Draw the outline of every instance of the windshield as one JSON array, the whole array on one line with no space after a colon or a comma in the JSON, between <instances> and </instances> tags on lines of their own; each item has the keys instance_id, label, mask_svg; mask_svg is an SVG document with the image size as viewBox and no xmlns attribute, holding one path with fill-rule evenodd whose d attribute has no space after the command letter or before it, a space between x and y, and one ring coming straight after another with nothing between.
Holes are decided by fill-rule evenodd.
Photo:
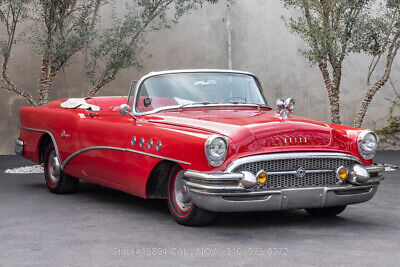
<instances>
[{"instance_id":1,"label":"windshield","mask_svg":"<svg viewBox=\"0 0 400 267\"><path fill-rule=\"evenodd\" d=\"M197 104L209 105L214 104L254 104L267 106L265 99L261 92L261 88L256 79L250 75L231 73L176 73L172 74L166 74L154 76L147 79L140 85L136 101L136 112L147 112L162 108L175 107L182 107Z\"/></svg>"}]
</instances>

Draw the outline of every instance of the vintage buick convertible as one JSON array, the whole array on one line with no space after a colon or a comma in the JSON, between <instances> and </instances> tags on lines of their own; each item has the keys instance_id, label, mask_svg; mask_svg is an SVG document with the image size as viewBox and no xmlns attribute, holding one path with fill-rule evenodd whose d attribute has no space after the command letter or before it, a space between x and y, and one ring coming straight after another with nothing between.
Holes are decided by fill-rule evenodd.
<instances>
[{"instance_id":1,"label":"vintage buick convertible","mask_svg":"<svg viewBox=\"0 0 400 267\"><path fill-rule=\"evenodd\" d=\"M379 138L373 131L323 123L293 115L294 101L290 99L277 101L276 111L271 108L265 98L259 81L254 75L246 72L222 70L183 70L151 73L132 83L128 97L102 97L53 101L42 107L24 107L20 109L21 125L20 137L16 141L16 153L30 160L44 165L46 184L52 193L66 193L76 191L79 179L123 191L144 198L165 198L174 219L182 225L197 225L209 223L217 212L275 211L289 209L304 209L314 216L332 216L341 213L347 205L368 201L373 197L382 178L379 174L383 167L372 163Z\"/></svg>"}]
</instances>

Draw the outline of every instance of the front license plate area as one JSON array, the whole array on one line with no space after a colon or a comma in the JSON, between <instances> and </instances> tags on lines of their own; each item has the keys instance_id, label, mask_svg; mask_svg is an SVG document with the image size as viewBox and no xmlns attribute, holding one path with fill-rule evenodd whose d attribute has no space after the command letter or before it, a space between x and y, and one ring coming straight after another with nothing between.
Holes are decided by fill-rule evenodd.
<instances>
[{"instance_id":1,"label":"front license plate area","mask_svg":"<svg viewBox=\"0 0 400 267\"><path fill-rule=\"evenodd\" d=\"M322 207L323 203L324 189L322 188L310 188L306 189L287 189L283 190L282 203L282 209L288 209L309 208L315 208Z\"/></svg>"}]
</instances>

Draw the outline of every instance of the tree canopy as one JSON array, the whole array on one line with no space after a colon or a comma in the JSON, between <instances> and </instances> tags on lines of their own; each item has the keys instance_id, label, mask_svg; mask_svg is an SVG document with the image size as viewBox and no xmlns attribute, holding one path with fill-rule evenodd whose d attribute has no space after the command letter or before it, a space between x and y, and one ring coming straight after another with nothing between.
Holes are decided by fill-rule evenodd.
<instances>
[{"instance_id":1,"label":"tree canopy","mask_svg":"<svg viewBox=\"0 0 400 267\"><path fill-rule=\"evenodd\" d=\"M374 0L282 0L286 8L297 10L297 15L286 19L287 26L304 40L307 46L301 52L312 64L316 64L320 69L328 95L331 113L331 122L341 124L340 113L340 95L343 72L342 66L345 58L351 53L364 53L371 56L371 65L367 73L367 82L368 90L355 120L355 126L361 126L366 111L374 95L389 79L393 61L396 56L399 46L400 21L399 0L378 1ZM373 85L369 84L372 76L376 70L376 66L386 52L386 69Z\"/></svg>"},{"instance_id":2,"label":"tree canopy","mask_svg":"<svg viewBox=\"0 0 400 267\"><path fill-rule=\"evenodd\" d=\"M218 0L138 0L124 1L102 0L0 0L0 25L4 33L0 37L0 52L3 57L1 77L1 86L7 90L14 92L23 97L32 105L42 105L48 102L50 93L55 80L60 71L67 67L71 60L81 53L84 57L84 73L90 80L92 87L88 92L88 96L94 96L104 86L115 79L118 72L129 67L140 67L138 56L142 51L148 33L170 27L175 23L185 14L201 6L204 2L214 3ZM7 72L13 48L22 39L29 47L42 58L41 71L36 98L11 80ZM106 8L113 9L111 26L105 26L100 23L101 10ZM122 16L115 12L116 5L125 5L125 12ZM30 25L28 30L23 31L19 36L17 29L23 23ZM172 17L166 15L172 13Z\"/></svg>"}]
</instances>

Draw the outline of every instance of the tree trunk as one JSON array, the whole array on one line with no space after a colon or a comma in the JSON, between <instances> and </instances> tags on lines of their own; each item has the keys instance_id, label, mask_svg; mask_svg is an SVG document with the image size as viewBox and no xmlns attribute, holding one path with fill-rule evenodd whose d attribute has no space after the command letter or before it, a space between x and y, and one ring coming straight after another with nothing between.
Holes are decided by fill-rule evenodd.
<instances>
[{"instance_id":1,"label":"tree trunk","mask_svg":"<svg viewBox=\"0 0 400 267\"><path fill-rule=\"evenodd\" d=\"M388 79L384 78L383 78L379 80L370 88L369 88L361 104L355 120L354 122L354 126L360 128L362 125L368 108L375 94L384 86Z\"/></svg>"},{"instance_id":2,"label":"tree trunk","mask_svg":"<svg viewBox=\"0 0 400 267\"><path fill-rule=\"evenodd\" d=\"M333 84L330 78L329 69L328 71L327 63L325 62L319 62L318 65L322 74L327 91L328 95L330 111L331 115L331 122L334 124L341 124L340 113L340 84Z\"/></svg>"},{"instance_id":3,"label":"tree trunk","mask_svg":"<svg viewBox=\"0 0 400 267\"><path fill-rule=\"evenodd\" d=\"M100 78L96 85L91 89L87 95L87 97L93 97L97 94L99 90L107 84L114 80L115 80L115 75L108 75L110 76Z\"/></svg>"},{"instance_id":4,"label":"tree trunk","mask_svg":"<svg viewBox=\"0 0 400 267\"><path fill-rule=\"evenodd\" d=\"M59 68L54 67L49 60L43 58L42 63L42 70L41 77L39 81L38 97L39 101L39 106L43 106L44 105L48 102L51 89L59 70Z\"/></svg>"},{"instance_id":5,"label":"tree trunk","mask_svg":"<svg viewBox=\"0 0 400 267\"><path fill-rule=\"evenodd\" d=\"M341 124L340 113L340 105L339 90L334 90L338 92L336 93L332 93L331 97L330 95L329 98L330 107L331 115L331 122L334 124Z\"/></svg>"},{"instance_id":6,"label":"tree trunk","mask_svg":"<svg viewBox=\"0 0 400 267\"><path fill-rule=\"evenodd\" d=\"M11 91L25 98L28 102L29 103L34 106L37 106L32 96L29 94L17 88L17 86L13 83L12 83L7 74L7 70L9 59L10 59L9 54L5 54L7 55L4 55L4 61L2 65L1 77L1 81L2 85L0 85L1 88L5 88L7 90L11 92Z\"/></svg>"}]
</instances>

